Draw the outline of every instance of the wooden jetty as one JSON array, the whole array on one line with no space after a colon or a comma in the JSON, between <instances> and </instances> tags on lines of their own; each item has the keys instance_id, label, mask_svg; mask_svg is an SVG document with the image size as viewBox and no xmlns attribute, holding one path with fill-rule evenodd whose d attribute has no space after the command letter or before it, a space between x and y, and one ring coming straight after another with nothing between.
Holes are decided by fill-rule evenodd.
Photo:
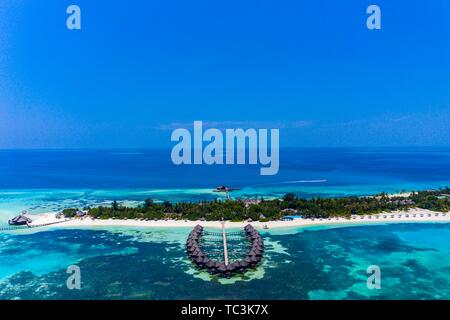
<instances>
[{"instance_id":1,"label":"wooden jetty","mask_svg":"<svg viewBox=\"0 0 450 320\"><path fill-rule=\"evenodd\" d=\"M191 231L186 242L186 250L189 257L194 264L200 269L205 270L212 274L216 274L223 277L230 277L239 273L243 273L252 268L255 268L261 261L263 257L264 247L264 242L259 232L250 225L245 226L243 231L239 232L231 232L232 236L228 238L224 223L222 223L222 233L205 231L203 227L198 225Z\"/></svg>"},{"instance_id":2,"label":"wooden jetty","mask_svg":"<svg viewBox=\"0 0 450 320\"><path fill-rule=\"evenodd\" d=\"M223 247L224 261L225 265L229 265L228 254L227 240L225 226L225 221L224 221L220 224L222 224L222 231L223 243Z\"/></svg>"}]
</instances>

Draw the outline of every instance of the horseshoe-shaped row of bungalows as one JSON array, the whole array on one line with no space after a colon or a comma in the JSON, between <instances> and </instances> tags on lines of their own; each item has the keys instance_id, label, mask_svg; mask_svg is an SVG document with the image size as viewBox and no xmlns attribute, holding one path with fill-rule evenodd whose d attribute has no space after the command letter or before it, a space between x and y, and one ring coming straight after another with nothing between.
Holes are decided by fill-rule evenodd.
<instances>
[{"instance_id":1,"label":"horseshoe-shaped row of bungalows","mask_svg":"<svg viewBox=\"0 0 450 320\"><path fill-rule=\"evenodd\" d=\"M245 226L244 229L247 236L251 243L250 249L243 259L227 265L222 262L208 258L208 255L202 251L199 242L204 228L198 224L189 234L186 244L186 249L189 257L196 266L201 269L206 270L211 274L216 274L223 277L230 277L235 274L239 273L243 273L250 268L255 268L256 266L262 259L264 251L264 243L262 237L254 227L250 225Z\"/></svg>"}]
</instances>

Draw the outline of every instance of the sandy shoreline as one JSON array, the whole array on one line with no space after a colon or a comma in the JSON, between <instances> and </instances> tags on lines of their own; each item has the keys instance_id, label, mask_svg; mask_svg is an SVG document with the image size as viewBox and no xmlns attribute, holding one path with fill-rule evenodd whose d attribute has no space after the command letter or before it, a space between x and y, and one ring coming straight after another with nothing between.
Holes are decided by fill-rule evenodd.
<instances>
[{"instance_id":1,"label":"sandy shoreline","mask_svg":"<svg viewBox=\"0 0 450 320\"><path fill-rule=\"evenodd\" d=\"M263 229L266 225L268 229L297 227L306 226L314 226L344 224L346 225L357 224L390 223L413 222L450 222L450 213L435 212L423 209L412 209L406 212L404 211L398 211L378 214L359 216L354 216L350 219L341 218L311 219L297 219L290 221L250 222L256 228ZM31 224L32 227L48 224L53 224L51 228L68 228L109 227L149 227L162 228L166 227L170 228L179 227L193 227L198 224L211 228L221 228L221 221L199 221L161 220L155 221L133 220L120 220L110 219L106 220L92 219L89 217L64 220L55 218L55 213L48 213L46 214L31 216L33 220ZM226 228L243 228L248 222L234 222L226 221Z\"/></svg>"}]
</instances>

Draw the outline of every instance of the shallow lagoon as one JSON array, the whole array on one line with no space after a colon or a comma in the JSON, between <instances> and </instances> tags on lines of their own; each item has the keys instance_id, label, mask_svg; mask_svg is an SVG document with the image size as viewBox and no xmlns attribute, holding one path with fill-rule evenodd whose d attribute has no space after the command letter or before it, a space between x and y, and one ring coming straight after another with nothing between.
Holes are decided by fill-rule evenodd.
<instances>
[{"instance_id":1,"label":"shallow lagoon","mask_svg":"<svg viewBox=\"0 0 450 320\"><path fill-rule=\"evenodd\" d=\"M184 299L224 298L237 299L332 299L375 298L379 299L450 298L450 224L395 224L339 228L321 227L276 229L264 233L268 251L262 266L242 279L221 281L197 272L186 259L183 246L188 229L145 229L131 228L46 230L36 233L24 231L13 234L0 234L0 298L5 299ZM22 210L38 213L60 210L64 208L104 205L116 200L127 205L137 204L149 197L157 201L189 201L210 200L225 196L211 191L217 184L243 188L232 195L238 197L278 197L289 191L305 197L322 196L368 195L383 191L420 190L446 186L450 180L450 148L307 148L303 149L282 149L280 154L281 172L275 177L260 176L255 166L174 166L170 160L170 150L138 150L134 152L115 150L8 150L0 152L0 225ZM66 268L73 264L80 265L82 273L82 291L69 291L66 287ZM366 288L366 268L373 264L380 265L382 274L382 290L370 291Z\"/></svg>"},{"instance_id":2,"label":"shallow lagoon","mask_svg":"<svg viewBox=\"0 0 450 320\"><path fill-rule=\"evenodd\" d=\"M450 224L410 224L360 226L337 228L309 228L282 230L272 230L264 233L267 251L264 263L256 270L239 279L221 280L195 270L185 256L183 245L189 230L181 228L163 229L126 228L78 230L80 229L53 230L20 235L0 234L0 298L5 299L237 299L450 299ZM66 287L66 267L76 263L81 269L82 290L69 291ZM366 288L367 266L376 264L381 267L382 281L380 290L370 290Z\"/></svg>"}]
</instances>

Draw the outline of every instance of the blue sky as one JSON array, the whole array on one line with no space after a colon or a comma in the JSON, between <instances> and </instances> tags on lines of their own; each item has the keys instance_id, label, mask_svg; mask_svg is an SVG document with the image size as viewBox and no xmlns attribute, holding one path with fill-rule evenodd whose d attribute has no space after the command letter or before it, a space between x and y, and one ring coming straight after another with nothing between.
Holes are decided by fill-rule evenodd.
<instances>
[{"instance_id":1,"label":"blue sky","mask_svg":"<svg viewBox=\"0 0 450 320\"><path fill-rule=\"evenodd\" d=\"M173 0L157 1L55 0L39 1L23 0L0 3L0 148L64 148L169 147L171 128L191 125L195 119L216 127L280 127L281 146L337 146L450 145L450 2L445 0L423 1L328 1L271 0L189 1ZM380 5L382 12L382 30L372 32L366 28L366 7L371 4ZM66 27L66 8L71 4L80 5L82 12L82 31L69 31Z\"/></svg>"}]
</instances>

